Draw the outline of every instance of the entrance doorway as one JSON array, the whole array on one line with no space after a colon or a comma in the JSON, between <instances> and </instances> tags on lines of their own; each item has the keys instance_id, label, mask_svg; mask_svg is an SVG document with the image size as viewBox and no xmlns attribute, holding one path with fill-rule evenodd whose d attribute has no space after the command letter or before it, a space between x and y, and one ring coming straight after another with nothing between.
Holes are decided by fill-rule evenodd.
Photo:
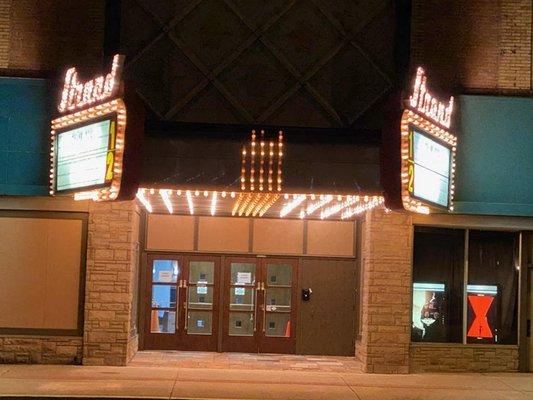
<instances>
[{"instance_id":1,"label":"entrance doorway","mask_svg":"<svg viewBox=\"0 0 533 400\"><path fill-rule=\"evenodd\" d=\"M297 259L266 257L233 257L205 255L167 254L148 254L145 295L144 349L248 352L269 353L295 353L296 316Z\"/></svg>"},{"instance_id":2,"label":"entrance doorway","mask_svg":"<svg viewBox=\"0 0 533 400\"><path fill-rule=\"evenodd\" d=\"M144 343L146 349L161 349L200 350L213 351L217 350L218 312L218 303L220 263L219 257L174 255L148 255L147 283L145 300L147 312L145 318Z\"/></svg>"},{"instance_id":3,"label":"entrance doorway","mask_svg":"<svg viewBox=\"0 0 533 400\"><path fill-rule=\"evenodd\" d=\"M295 260L289 259L261 258L227 258L224 278L225 286L222 338L222 351L281 353L294 353L295 339L295 294L297 275L297 264Z\"/></svg>"}]
</instances>

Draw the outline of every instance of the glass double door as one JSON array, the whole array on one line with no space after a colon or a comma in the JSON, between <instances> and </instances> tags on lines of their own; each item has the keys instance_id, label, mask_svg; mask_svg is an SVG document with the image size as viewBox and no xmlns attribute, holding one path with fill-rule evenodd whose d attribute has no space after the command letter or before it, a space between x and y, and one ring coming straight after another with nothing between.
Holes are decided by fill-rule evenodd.
<instances>
[{"instance_id":1,"label":"glass double door","mask_svg":"<svg viewBox=\"0 0 533 400\"><path fill-rule=\"evenodd\" d=\"M295 260L291 259L257 258L227 258L225 265L225 278L222 333L222 351L251 352L278 353L295 353L295 336L296 298L295 294L297 273Z\"/></svg>"},{"instance_id":2,"label":"glass double door","mask_svg":"<svg viewBox=\"0 0 533 400\"><path fill-rule=\"evenodd\" d=\"M162 255L148 254L145 297L144 348L149 349L282 353L295 353L296 289L297 263L295 259L187 255Z\"/></svg>"},{"instance_id":3,"label":"glass double door","mask_svg":"<svg viewBox=\"0 0 533 400\"><path fill-rule=\"evenodd\" d=\"M220 270L219 257L195 256L156 255L148 257L147 294L147 311L145 321L145 336L144 343L146 349L170 349L216 351L217 347L218 317L219 276Z\"/></svg>"}]
</instances>

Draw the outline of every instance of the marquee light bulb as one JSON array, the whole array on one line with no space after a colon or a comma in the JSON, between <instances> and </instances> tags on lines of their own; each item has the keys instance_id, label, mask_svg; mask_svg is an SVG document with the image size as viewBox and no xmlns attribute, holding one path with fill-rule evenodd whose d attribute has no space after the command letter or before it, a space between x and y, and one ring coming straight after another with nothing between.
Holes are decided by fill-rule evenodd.
<instances>
[{"instance_id":1,"label":"marquee light bulb","mask_svg":"<svg viewBox=\"0 0 533 400\"><path fill-rule=\"evenodd\" d=\"M189 208L190 215L193 215L194 213L194 205L192 196L190 191L188 189L186 192L186 196L188 204L188 208Z\"/></svg>"},{"instance_id":2,"label":"marquee light bulb","mask_svg":"<svg viewBox=\"0 0 533 400\"><path fill-rule=\"evenodd\" d=\"M136 196L144 206L146 210L150 213L154 212L153 211L153 209L150 203L146 197L145 198L145 193L144 189L139 189Z\"/></svg>"},{"instance_id":3,"label":"marquee light bulb","mask_svg":"<svg viewBox=\"0 0 533 400\"><path fill-rule=\"evenodd\" d=\"M214 216L216 212L216 210L217 200L218 194L215 190L212 195L211 206L210 211L212 216Z\"/></svg>"}]
</instances>

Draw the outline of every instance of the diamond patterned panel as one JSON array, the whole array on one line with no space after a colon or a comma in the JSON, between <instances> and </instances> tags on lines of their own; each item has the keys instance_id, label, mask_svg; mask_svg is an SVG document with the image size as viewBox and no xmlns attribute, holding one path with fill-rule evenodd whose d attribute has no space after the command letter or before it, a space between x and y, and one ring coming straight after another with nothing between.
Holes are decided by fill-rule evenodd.
<instances>
[{"instance_id":1,"label":"diamond patterned panel","mask_svg":"<svg viewBox=\"0 0 533 400\"><path fill-rule=\"evenodd\" d=\"M136 78L136 83L141 94L145 99L159 114L164 115L178 102L182 100L192 89L202 81L204 77L181 51L177 49L168 37L164 37L148 48L138 60L128 66L128 74Z\"/></svg>"},{"instance_id":2,"label":"diamond patterned panel","mask_svg":"<svg viewBox=\"0 0 533 400\"><path fill-rule=\"evenodd\" d=\"M149 12L142 7L138 5L136 0L123 0L122 5L123 14L121 18L125 21L131 21L122 25L121 36L121 50L126 56L126 60L131 60L151 42L154 40L161 31L161 27ZM143 29L139 29L139 25L142 25ZM133 21L139 21L134 24Z\"/></svg>"},{"instance_id":3,"label":"diamond patterned panel","mask_svg":"<svg viewBox=\"0 0 533 400\"><path fill-rule=\"evenodd\" d=\"M262 43L256 43L245 51L234 63L220 75L219 79L222 84L243 106L256 120L277 97L284 93L293 82L293 78L281 63L273 57L267 48Z\"/></svg>"},{"instance_id":4,"label":"diamond patterned panel","mask_svg":"<svg viewBox=\"0 0 533 400\"><path fill-rule=\"evenodd\" d=\"M392 9L392 0L321 0L316 2L331 14L341 25L344 31L350 34L355 34L365 27L368 22L385 7Z\"/></svg>"},{"instance_id":5,"label":"diamond patterned panel","mask_svg":"<svg viewBox=\"0 0 533 400\"><path fill-rule=\"evenodd\" d=\"M235 112L233 108L213 85L210 85L196 95L193 100L190 102L173 117L173 120L177 120L185 122L220 123L234 124L242 123L241 117Z\"/></svg>"},{"instance_id":6,"label":"diamond patterned panel","mask_svg":"<svg viewBox=\"0 0 533 400\"><path fill-rule=\"evenodd\" d=\"M140 3L155 16L160 21L165 24L171 21L174 17L178 16L187 11L189 7L194 6L194 3L189 0L143 0L138 2Z\"/></svg>"},{"instance_id":7,"label":"diamond patterned panel","mask_svg":"<svg viewBox=\"0 0 533 400\"><path fill-rule=\"evenodd\" d=\"M233 0L233 3L241 13L253 26L256 29L262 26L271 18L282 12L289 2L286 0Z\"/></svg>"},{"instance_id":8,"label":"diamond patterned panel","mask_svg":"<svg viewBox=\"0 0 533 400\"><path fill-rule=\"evenodd\" d=\"M373 20L357 33L355 37L356 42L364 49L388 76L393 76L394 72L394 51L395 19L393 7L386 7L374 16Z\"/></svg>"},{"instance_id":9,"label":"diamond patterned panel","mask_svg":"<svg viewBox=\"0 0 533 400\"><path fill-rule=\"evenodd\" d=\"M311 84L338 113L345 125L352 125L355 118L365 111L367 107L389 87L381 74L377 72L361 52L352 45L346 46L318 72L316 76L311 80Z\"/></svg>"},{"instance_id":10,"label":"diamond patterned panel","mask_svg":"<svg viewBox=\"0 0 533 400\"><path fill-rule=\"evenodd\" d=\"M304 89L301 89L292 96L280 107L278 111L268 119L265 122L270 125L293 126L301 126L322 127L326 128L331 126L333 123L326 112L322 108Z\"/></svg>"},{"instance_id":11,"label":"diamond patterned panel","mask_svg":"<svg viewBox=\"0 0 533 400\"><path fill-rule=\"evenodd\" d=\"M121 29L122 47L127 56L126 74L136 82L140 95L145 99L148 107L162 119L193 122L236 123L263 123L284 125L325 127L338 126L364 126L370 120L374 126L372 107L381 107L382 101L393 80L394 8L391 0L131 0L123 0Z\"/></svg>"},{"instance_id":12,"label":"diamond patterned panel","mask_svg":"<svg viewBox=\"0 0 533 400\"><path fill-rule=\"evenodd\" d=\"M173 31L177 38L183 41L186 46L193 51L203 64L212 69L216 66L238 46L244 42L251 34L250 29L225 5L224 1L218 0L204 0L180 23L176 25Z\"/></svg>"},{"instance_id":13,"label":"diamond patterned panel","mask_svg":"<svg viewBox=\"0 0 533 400\"><path fill-rule=\"evenodd\" d=\"M266 35L267 39L273 43L288 60L300 73L304 73L307 69L316 63L342 39L340 35L330 23L326 21L324 17L311 1L300 1L280 19L278 23L269 29Z\"/></svg>"}]
</instances>

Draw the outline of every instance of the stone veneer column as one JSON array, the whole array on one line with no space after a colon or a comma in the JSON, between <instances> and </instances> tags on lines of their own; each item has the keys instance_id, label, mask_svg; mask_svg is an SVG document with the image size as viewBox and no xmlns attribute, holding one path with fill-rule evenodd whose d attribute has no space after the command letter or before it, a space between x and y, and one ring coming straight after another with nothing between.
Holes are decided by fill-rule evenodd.
<instances>
[{"instance_id":1,"label":"stone veneer column","mask_svg":"<svg viewBox=\"0 0 533 400\"><path fill-rule=\"evenodd\" d=\"M83 348L83 365L125 365L137 351L137 340L136 317L134 313L137 296L137 288L139 241L139 221L140 217L139 206L133 201L128 202L91 202L89 209L88 240L86 273L85 318Z\"/></svg>"},{"instance_id":2,"label":"stone veneer column","mask_svg":"<svg viewBox=\"0 0 533 400\"><path fill-rule=\"evenodd\" d=\"M411 289L412 227L410 214L398 212L386 212L380 209L367 212L362 229L362 287L361 306L362 310L361 327L361 338L356 344L356 356L361 361L364 372L379 373L409 373L409 366Z\"/></svg>"}]
</instances>

